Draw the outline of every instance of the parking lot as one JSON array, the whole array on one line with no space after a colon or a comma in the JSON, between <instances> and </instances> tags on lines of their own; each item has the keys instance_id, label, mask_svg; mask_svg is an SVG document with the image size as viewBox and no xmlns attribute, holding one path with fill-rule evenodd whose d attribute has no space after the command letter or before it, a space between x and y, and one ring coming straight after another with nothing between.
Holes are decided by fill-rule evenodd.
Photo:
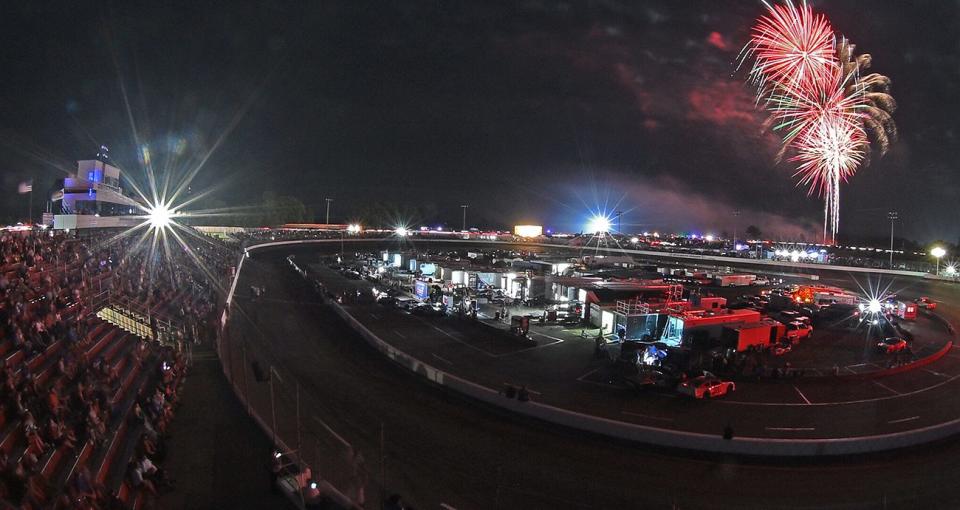
<instances>
[{"instance_id":1,"label":"parking lot","mask_svg":"<svg viewBox=\"0 0 960 510\"><path fill-rule=\"evenodd\" d=\"M944 384L960 377L960 357L945 357L934 368L883 378L883 382L836 379L830 362L820 361L801 377L736 381L736 391L707 407L668 388L637 391L615 378L608 356L596 357L593 328L583 337L581 328L554 324L540 325L532 320L528 342L511 336L507 323L483 316L476 318L417 314L377 303L373 298L373 282L348 278L320 263L310 266L311 277L321 280L327 292L341 302L345 309L381 339L435 367L481 385L500 390L510 387L526 387L531 399L564 408L619 420L690 431L722 431L725 423L738 422L738 433L763 437L820 437L824 434L846 435L863 433L864 425L849 417L854 408L884 403L885 413L900 414L893 405L906 395L943 390ZM854 331L835 341L826 329L815 328L818 334L802 343L787 358L795 368L826 353L848 353L850 364L844 366L842 375L883 369L875 351ZM777 422L794 423L804 420L801 408L810 405L828 406L845 417L798 430L778 426ZM764 419L743 420L742 406L763 412ZM916 321L916 327L935 329L938 325L927 318ZM606 352L615 357L619 350L617 345L609 345Z\"/></svg>"}]
</instances>

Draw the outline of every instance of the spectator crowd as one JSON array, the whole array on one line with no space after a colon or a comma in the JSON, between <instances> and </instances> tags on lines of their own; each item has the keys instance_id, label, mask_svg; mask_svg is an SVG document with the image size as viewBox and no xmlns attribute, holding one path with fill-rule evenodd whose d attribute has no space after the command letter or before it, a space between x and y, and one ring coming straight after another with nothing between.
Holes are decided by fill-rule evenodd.
<instances>
[{"instance_id":1,"label":"spectator crowd","mask_svg":"<svg viewBox=\"0 0 960 510\"><path fill-rule=\"evenodd\" d=\"M162 467L165 452L164 437L180 400L180 385L188 368L188 343L210 340L219 300L235 251L211 239L198 237L170 244L170 250L152 249L149 242L138 244L137 236L119 237L109 233L75 235L33 229L29 231L0 231L0 509L92 509L132 507L138 498L152 497L175 486ZM162 344L154 338L139 338L97 318L98 309L117 301L133 303L153 317L161 317L176 326L173 340Z\"/></svg>"}]
</instances>

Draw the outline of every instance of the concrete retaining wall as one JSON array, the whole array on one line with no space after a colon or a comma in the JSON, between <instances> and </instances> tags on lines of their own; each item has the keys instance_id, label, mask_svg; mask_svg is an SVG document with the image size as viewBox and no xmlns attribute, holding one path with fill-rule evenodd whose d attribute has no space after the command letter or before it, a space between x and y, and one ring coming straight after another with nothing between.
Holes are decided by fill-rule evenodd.
<instances>
[{"instance_id":1,"label":"concrete retaining wall","mask_svg":"<svg viewBox=\"0 0 960 510\"><path fill-rule=\"evenodd\" d=\"M723 439L721 429L715 434L694 433L646 426L598 417L531 401L523 402L503 396L493 389L468 381L434 367L396 348L378 337L333 300L327 300L332 309L372 346L397 364L435 384L445 386L466 396L522 415L566 427L625 440L660 446L700 451L758 456L821 456L855 454L890 450L935 441L960 433L960 418L932 426L897 433L833 439L778 439L735 436L731 439ZM263 248L295 244L305 244L311 241L288 241L248 247L248 251Z\"/></svg>"}]
</instances>

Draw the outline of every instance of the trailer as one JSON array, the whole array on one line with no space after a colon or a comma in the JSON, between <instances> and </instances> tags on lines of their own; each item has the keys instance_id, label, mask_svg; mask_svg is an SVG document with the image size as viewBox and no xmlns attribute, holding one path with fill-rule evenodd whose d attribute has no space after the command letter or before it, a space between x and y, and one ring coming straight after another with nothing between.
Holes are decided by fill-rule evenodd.
<instances>
[{"instance_id":1,"label":"trailer","mask_svg":"<svg viewBox=\"0 0 960 510\"><path fill-rule=\"evenodd\" d=\"M759 312L753 310L737 309L726 309L720 313L715 313L711 311L693 311L670 314L667 318L666 324L661 334L660 341L670 347L696 347L700 348L718 341L725 327L738 327L745 324L761 323L761 316Z\"/></svg>"},{"instance_id":2,"label":"trailer","mask_svg":"<svg viewBox=\"0 0 960 510\"><path fill-rule=\"evenodd\" d=\"M756 275L750 274L717 274L714 279L716 285L723 287L746 286L750 286L756 278Z\"/></svg>"},{"instance_id":3,"label":"trailer","mask_svg":"<svg viewBox=\"0 0 960 510\"><path fill-rule=\"evenodd\" d=\"M783 338L785 331L785 327L782 323L772 320L764 320L758 323L746 324L724 328L722 334L723 347L732 348L739 353L752 347L767 348L776 345L779 340Z\"/></svg>"}]
</instances>

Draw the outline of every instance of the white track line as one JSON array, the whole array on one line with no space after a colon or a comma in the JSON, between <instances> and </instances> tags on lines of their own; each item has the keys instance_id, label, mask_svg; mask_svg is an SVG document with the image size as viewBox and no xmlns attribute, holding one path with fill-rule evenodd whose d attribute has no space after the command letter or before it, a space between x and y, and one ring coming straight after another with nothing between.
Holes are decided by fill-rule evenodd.
<instances>
[{"instance_id":1,"label":"white track line","mask_svg":"<svg viewBox=\"0 0 960 510\"><path fill-rule=\"evenodd\" d=\"M797 386L793 386L796 392L803 400L807 405L811 404L811 402L801 391Z\"/></svg>"},{"instance_id":2,"label":"white track line","mask_svg":"<svg viewBox=\"0 0 960 510\"><path fill-rule=\"evenodd\" d=\"M532 333L549 338L553 340L557 343L564 342L565 340L554 336L545 334L538 331L532 331Z\"/></svg>"},{"instance_id":3,"label":"white track line","mask_svg":"<svg viewBox=\"0 0 960 510\"><path fill-rule=\"evenodd\" d=\"M894 420L891 420L886 423L890 424L894 424L907 422L919 419L921 417L917 416L913 416L911 417Z\"/></svg>"},{"instance_id":4,"label":"white track line","mask_svg":"<svg viewBox=\"0 0 960 510\"><path fill-rule=\"evenodd\" d=\"M452 362L434 353L431 353L431 355L435 358L452 366L453 364Z\"/></svg>"},{"instance_id":5,"label":"white track line","mask_svg":"<svg viewBox=\"0 0 960 510\"><path fill-rule=\"evenodd\" d=\"M815 430L815 427L765 427L765 430L772 431L811 431Z\"/></svg>"},{"instance_id":6,"label":"white track line","mask_svg":"<svg viewBox=\"0 0 960 510\"><path fill-rule=\"evenodd\" d=\"M886 390L898 395L901 395L902 393L898 391L893 389L888 386L881 383L879 381L873 380L872 382L876 385Z\"/></svg>"},{"instance_id":7,"label":"white track line","mask_svg":"<svg viewBox=\"0 0 960 510\"><path fill-rule=\"evenodd\" d=\"M400 338L406 340L406 337L402 334L396 330L394 330L393 333Z\"/></svg>"},{"instance_id":8,"label":"white track line","mask_svg":"<svg viewBox=\"0 0 960 510\"><path fill-rule=\"evenodd\" d=\"M521 353L539 349L559 344L565 341L562 339L556 339L556 341L549 343L526 348L516 351L495 355L492 356L497 358L504 357L514 355ZM533 332L532 334L543 336L549 338L555 338L550 336L539 333Z\"/></svg>"},{"instance_id":9,"label":"white track line","mask_svg":"<svg viewBox=\"0 0 960 510\"><path fill-rule=\"evenodd\" d=\"M459 339L455 337L450 333L432 324L428 323L424 321L424 323L428 325L437 331L443 334L449 338L469 348L480 352L489 357L499 357L486 350Z\"/></svg>"},{"instance_id":10,"label":"white track line","mask_svg":"<svg viewBox=\"0 0 960 510\"><path fill-rule=\"evenodd\" d=\"M312 415L313 419L326 429L331 435L348 448L352 448L351 447L350 443L337 433L329 426L325 422L315 415Z\"/></svg>"},{"instance_id":11,"label":"white track line","mask_svg":"<svg viewBox=\"0 0 960 510\"><path fill-rule=\"evenodd\" d=\"M583 381L583 379L591 375L600 370L600 368L596 368L582 375L576 379L577 381L586 382L593 382L591 381Z\"/></svg>"},{"instance_id":12,"label":"white track line","mask_svg":"<svg viewBox=\"0 0 960 510\"><path fill-rule=\"evenodd\" d=\"M815 403L811 402L809 405L818 406L837 406L877 402L887 400L891 400L907 396L915 395L935 389L960 379L960 373L942 381L924 388L882 397L834 402L821 402ZM741 401L726 399L712 401L716 405L739 405L769 407L770 406L781 406L788 407L808 405L804 403L764 402L757 402ZM654 395L660 395L658 392Z\"/></svg>"},{"instance_id":13,"label":"white track line","mask_svg":"<svg viewBox=\"0 0 960 510\"><path fill-rule=\"evenodd\" d=\"M675 420L672 418L654 416L638 413L627 411L621 411L622 414L631 416L644 418L663 421L666 422L672 422Z\"/></svg>"}]
</instances>

